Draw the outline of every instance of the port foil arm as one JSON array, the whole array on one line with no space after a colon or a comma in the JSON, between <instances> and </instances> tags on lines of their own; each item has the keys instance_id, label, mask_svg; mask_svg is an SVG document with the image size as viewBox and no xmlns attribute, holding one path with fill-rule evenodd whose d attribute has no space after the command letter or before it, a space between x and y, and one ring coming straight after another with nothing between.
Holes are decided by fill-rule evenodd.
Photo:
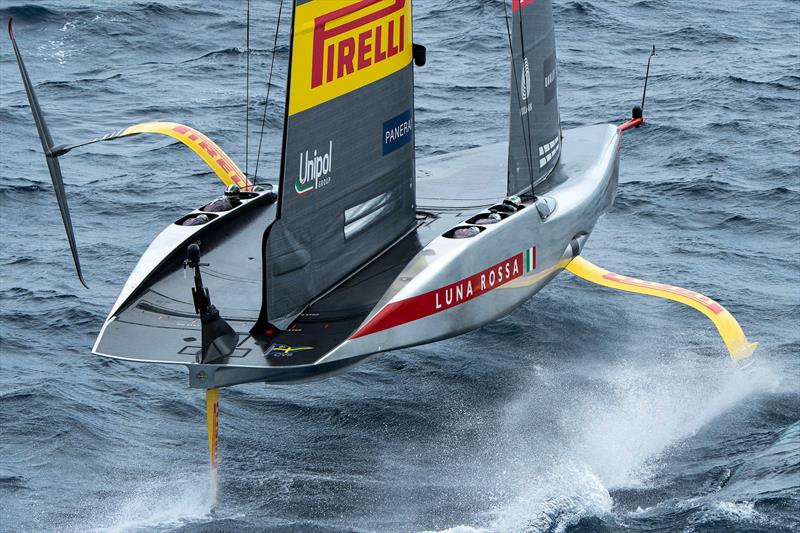
<instances>
[{"instance_id":1,"label":"port foil arm","mask_svg":"<svg viewBox=\"0 0 800 533\"><path fill-rule=\"evenodd\" d=\"M714 300L694 291L666 284L648 281L614 273L597 266L579 256L573 259L565 268L571 273L593 283L614 289L672 300L689 306L701 312L713 322L725 343L731 358L741 366L745 366L752 361L751 356L757 347L759 343L749 341L738 323L731 313Z\"/></svg>"}]
</instances>

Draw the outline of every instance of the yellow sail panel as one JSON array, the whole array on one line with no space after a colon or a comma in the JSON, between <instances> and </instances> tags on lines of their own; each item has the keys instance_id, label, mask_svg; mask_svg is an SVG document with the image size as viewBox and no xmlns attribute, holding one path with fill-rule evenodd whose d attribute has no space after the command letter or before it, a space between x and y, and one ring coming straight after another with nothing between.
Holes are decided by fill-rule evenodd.
<instances>
[{"instance_id":1,"label":"yellow sail panel","mask_svg":"<svg viewBox=\"0 0 800 533\"><path fill-rule=\"evenodd\" d=\"M412 61L411 0L313 0L296 7L292 56L289 113L290 116L358 89L398 71Z\"/></svg>"},{"instance_id":2,"label":"yellow sail panel","mask_svg":"<svg viewBox=\"0 0 800 533\"><path fill-rule=\"evenodd\" d=\"M240 169L224 151L215 143L199 131L179 123L167 122L151 122L131 126L121 132L118 136L121 137L143 133L156 133L169 136L183 143L193 151L205 162L226 185L235 184L243 190L249 190L252 184Z\"/></svg>"},{"instance_id":3,"label":"yellow sail panel","mask_svg":"<svg viewBox=\"0 0 800 533\"><path fill-rule=\"evenodd\" d=\"M596 284L619 290L663 298L679 302L689 306L701 312L713 322L723 339L732 359L737 362L747 358L754 352L758 344L749 342L742 329L734 317L723 307L713 300L699 293L675 286L643 280L614 273L599 267L580 257L575 257L565 268L573 274Z\"/></svg>"}]
</instances>

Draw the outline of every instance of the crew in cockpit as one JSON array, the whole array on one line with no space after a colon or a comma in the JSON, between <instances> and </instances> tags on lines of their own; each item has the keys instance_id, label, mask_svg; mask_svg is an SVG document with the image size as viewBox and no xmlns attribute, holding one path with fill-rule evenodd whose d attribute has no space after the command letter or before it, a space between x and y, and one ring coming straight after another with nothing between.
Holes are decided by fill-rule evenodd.
<instances>
[{"instance_id":1,"label":"crew in cockpit","mask_svg":"<svg viewBox=\"0 0 800 533\"><path fill-rule=\"evenodd\" d=\"M214 200L202 208L202 211L207 212L221 212L228 211L236 207L241 203L240 190L238 186L234 184L230 184L226 188L223 196Z\"/></svg>"}]
</instances>

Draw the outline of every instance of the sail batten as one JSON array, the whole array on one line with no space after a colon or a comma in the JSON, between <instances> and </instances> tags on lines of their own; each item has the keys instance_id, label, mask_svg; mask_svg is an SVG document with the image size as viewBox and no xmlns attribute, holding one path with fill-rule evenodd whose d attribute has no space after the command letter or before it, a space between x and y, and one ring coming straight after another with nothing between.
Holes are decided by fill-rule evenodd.
<instances>
[{"instance_id":1,"label":"sail batten","mask_svg":"<svg viewBox=\"0 0 800 533\"><path fill-rule=\"evenodd\" d=\"M412 41L411 36L411 0L296 0L294 4L290 67L278 218L268 230L265 242L265 305L261 318L285 330L312 300L357 270L403 235L415 222Z\"/></svg>"}]
</instances>

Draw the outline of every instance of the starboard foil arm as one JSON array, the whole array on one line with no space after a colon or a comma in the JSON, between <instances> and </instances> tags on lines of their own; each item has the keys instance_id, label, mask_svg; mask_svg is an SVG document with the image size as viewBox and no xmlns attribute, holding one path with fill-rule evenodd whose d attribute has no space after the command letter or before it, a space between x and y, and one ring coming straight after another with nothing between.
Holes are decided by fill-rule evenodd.
<instances>
[{"instance_id":1,"label":"starboard foil arm","mask_svg":"<svg viewBox=\"0 0 800 533\"><path fill-rule=\"evenodd\" d=\"M145 133L161 134L174 138L188 147L203 160L225 185L235 184L243 190L249 190L252 185L245 175L227 154L214 142L202 133L188 126L179 123L169 122L148 122L130 126L124 129L91 140L73 144L64 144L52 147L46 154L49 158L59 157L76 148L100 142L109 141L133 136Z\"/></svg>"},{"instance_id":2,"label":"starboard foil arm","mask_svg":"<svg viewBox=\"0 0 800 533\"><path fill-rule=\"evenodd\" d=\"M565 268L571 273L593 283L618 290L658 297L679 302L689 306L701 312L713 322L724 341L732 359L743 366L757 347L759 343L749 341L735 318L723 307L713 300L699 293L687 289L660 283L647 281L614 273L597 266L577 255Z\"/></svg>"},{"instance_id":3,"label":"starboard foil arm","mask_svg":"<svg viewBox=\"0 0 800 533\"><path fill-rule=\"evenodd\" d=\"M76 148L100 142L123 138L145 133L156 133L169 136L183 143L196 153L226 185L235 184L243 190L251 190L252 184L241 170L219 146L197 130L181 124L169 122L151 122L133 125L121 130L88 141L71 144L54 145L50 132L15 38L11 19L9 19L8 31L27 97L45 156L77 274L82 285L88 288L83 276L62 174L58 158Z\"/></svg>"}]
</instances>

